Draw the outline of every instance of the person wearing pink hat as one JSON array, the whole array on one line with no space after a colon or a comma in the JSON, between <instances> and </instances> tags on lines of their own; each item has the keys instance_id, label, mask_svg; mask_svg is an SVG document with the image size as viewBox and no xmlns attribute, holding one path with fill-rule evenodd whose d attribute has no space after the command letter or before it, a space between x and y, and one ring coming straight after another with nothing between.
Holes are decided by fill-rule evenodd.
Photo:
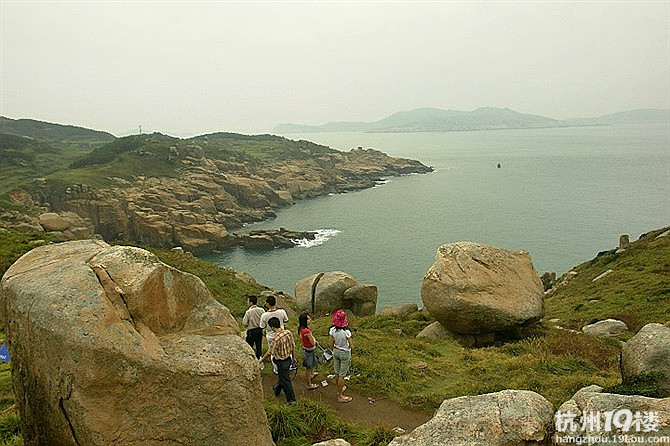
<instances>
[{"instance_id":1,"label":"person wearing pink hat","mask_svg":"<svg viewBox=\"0 0 670 446\"><path fill-rule=\"evenodd\" d=\"M347 403L351 401L352 397L343 395L346 389L344 377L348 374L351 362L351 351L352 347L351 332L348 327L348 322L346 313L340 309L333 314L332 321L333 326L329 330L330 340L330 345L333 350L334 370L337 377L337 386L338 392L337 401L341 403Z\"/></svg>"}]
</instances>

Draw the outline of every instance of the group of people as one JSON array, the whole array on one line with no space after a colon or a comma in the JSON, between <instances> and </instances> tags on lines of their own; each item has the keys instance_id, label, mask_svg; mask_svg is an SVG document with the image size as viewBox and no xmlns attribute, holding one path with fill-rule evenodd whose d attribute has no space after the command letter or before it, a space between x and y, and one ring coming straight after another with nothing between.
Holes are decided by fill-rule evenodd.
<instances>
[{"instance_id":1,"label":"group of people","mask_svg":"<svg viewBox=\"0 0 670 446\"><path fill-rule=\"evenodd\" d=\"M285 310L277 307L276 297L271 295L265 299L265 309L258 306L257 296L248 297L249 307L244 314L243 323L247 329L246 341L254 350L261 365L270 357L278 377L277 383L272 387L276 396L284 392L287 402L295 401L295 395L290 377L291 366L297 366L294 337L290 331L284 328L284 324L289 320ZM344 378L348 374L351 362L352 336L346 314L343 310L337 310L332 317L332 326L329 331L329 344L333 351L334 372L337 378L337 401L343 403L351 402L352 397L344 394L346 387ZM316 349L319 344L309 327L311 320L310 315L306 312L299 315L299 326L298 333L303 351L303 360L302 364L305 369L305 378L308 391L320 387L312 381L320 374L316 372L317 360ZM266 330L266 338L269 346L266 353L262 355L262 344L263 330Z\"/></svg>"}]
</instances>

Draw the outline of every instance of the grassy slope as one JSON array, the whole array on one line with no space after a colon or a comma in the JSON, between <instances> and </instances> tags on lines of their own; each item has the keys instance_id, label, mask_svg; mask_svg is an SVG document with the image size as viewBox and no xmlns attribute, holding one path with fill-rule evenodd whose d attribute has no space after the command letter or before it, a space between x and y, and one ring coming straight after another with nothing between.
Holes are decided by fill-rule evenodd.
<instances>
[{"instance_id":1,"label":"grassy slope","mask_svg":"<svg viewBox=\"0 0 670 446\"><path fill-rule=\"evenodd\" d=\"M532 337L481 349L465 349L453 341L416 339L415 335L432 321L420 312L407 317L354 317L351 321L355 344L351 385L361 392L386 397L405 405L435 410L445 398L490 392L510 388L535 390L558 406L580 388L593 383L608 387L620 383L617 339L599 339L562 330L539 326ZM668 238L653 239L660 231L655 231L621 255L604 254L577 267L578 277L547 300L548 317L560 317L577 322L591 318L603 318L626 312L636 315L636 325L667 319L668 261ZM318 439L341 434L356 444L384 444L390 434L386 429L356 426L334 420L326 408L307 402L293 408L282 406L268 399L266 406L274 430L282 445L307 445ZM233 272L185 254L151 249L166 263L201 277L216 299L226 305L239 320L245 308L246 295L256 294L264 288L236 280ZM0 234L0 274L19 255L32 247L30 240L41 238L41 234L22 234L11 231ZM327 316L315 319L312 327L317 338L325 344L329 321ZM601 280L592 285L589 280L608 268L621 272L622 277L611 274L612 281ZM599 307L602 312L593 312L585 305L574 311L575 306L596 297L606 305ZM0 390L8 394L10 378L7 366L0 368ZM299 421L309 414L318 414L306 424ZM290 321L287 328L296 331L296 321ZM320 372L328 374L332 366L324 366ZM328 430L323 426L336 426Z\"/></svg>"},{"instance_id":2,"label":"grassy slope","mask_svg":"<svg viewBox=\"0 0 670 446\"><path fill-rule=\"evenodd\" d=\"M594 321L610 318L622 319L634 333L645 324L651 322L663 322L670 320L670 236L655 238L669 227L649 232L631 244L630 248L619 254L614 250L602 252L596 257L572 269L579 274L566 286L560 287L546 298L546 320L559 317L563 326L576 329ZM592 279L611 268L613 272L594 283Z\"/></svg>"}]
</instances>

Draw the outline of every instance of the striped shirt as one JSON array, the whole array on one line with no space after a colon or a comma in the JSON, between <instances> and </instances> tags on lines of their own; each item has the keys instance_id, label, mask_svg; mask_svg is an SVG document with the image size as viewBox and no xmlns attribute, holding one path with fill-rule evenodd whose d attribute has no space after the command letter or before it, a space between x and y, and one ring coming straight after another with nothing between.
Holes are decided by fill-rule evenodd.
<instances>
[{"instance_id":1,"label":"striped shirt","mask_svg":"<svg viewBox=\"0 0 670 446\"><path fill-rule=\"evenodd\" d=\"M293 353L295 348L295 344L292 333L288 330L282 329L282 331L278 332L274 338L269 348L270 354L275 358L279 360L284 360L290 357Z\"/></svg>"}]
</instances>

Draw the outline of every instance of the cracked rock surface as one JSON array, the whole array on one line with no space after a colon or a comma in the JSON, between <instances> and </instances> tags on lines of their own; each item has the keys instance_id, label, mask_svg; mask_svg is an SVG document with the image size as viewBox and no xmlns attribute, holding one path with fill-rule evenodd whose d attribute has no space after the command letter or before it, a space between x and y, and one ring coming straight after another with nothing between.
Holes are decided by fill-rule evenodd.
<instances>
[{"instance_id":1,"label":"cracked rock surface","mask_svg":"<svg viewBox=\"0 0 670 446\"><path fill-rule=\"evenodd\" d=\"M165 265L150 253L139 248L109 245L101 241L83 240L43 246L28 252L7 270L0 285L0 304L10 352L14 387L26 444L45 445L231 445L246 444L250 436L259 445L273 445L264 409L258 368L252 351L239 335L239 328L227 308L214 300L200 279Z\"/></svg>"}]
</instances>

